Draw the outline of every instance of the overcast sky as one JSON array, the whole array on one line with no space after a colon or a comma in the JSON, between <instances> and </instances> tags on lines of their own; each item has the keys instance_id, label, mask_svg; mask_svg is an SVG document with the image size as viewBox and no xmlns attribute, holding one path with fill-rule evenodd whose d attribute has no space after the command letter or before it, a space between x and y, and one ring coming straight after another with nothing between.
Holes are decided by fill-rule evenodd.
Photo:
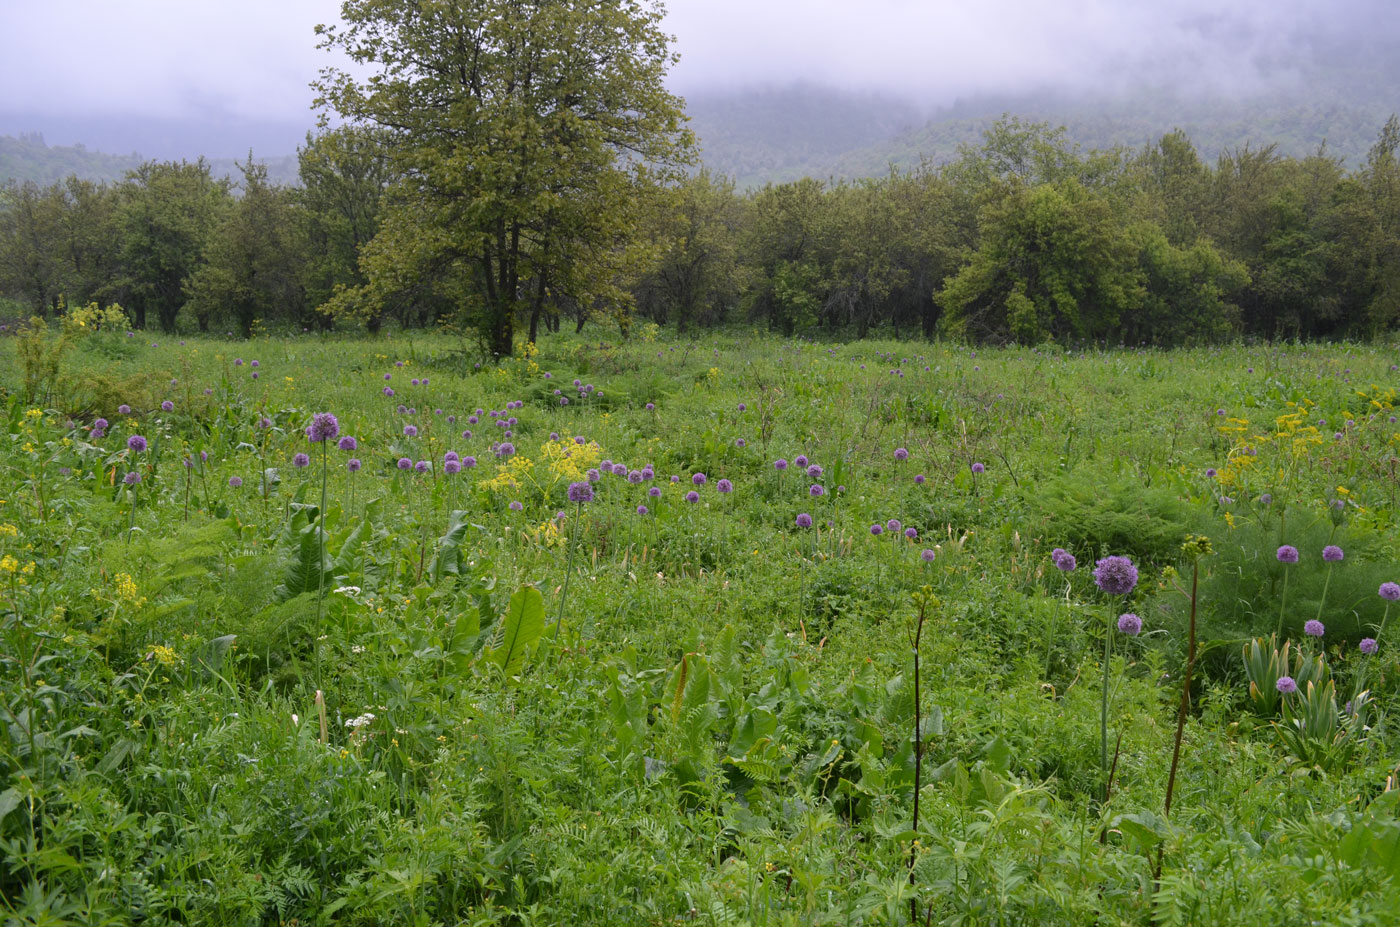
<instances>
[{"instance_id":1,"label":"overcast sky","mask_svg":"<svg viewBox=\"0 0 1400 927\"><path fill-rule=\"evenodd\" d=\"M673 74L673 86L682 93L799 80L900 93L931 109L968 96L1051 89L1105 89L1125 80L1181 85L1208 92L1249 92L1298 78L1289 61L1297 50L1326 37L1397 32L1390 0L933 0L669 0L667 22L683 60ZM51 145L85 141L91 146L161 156L184 130L204 135L201 144L226 146L216 155L240 155L245 140L265 154L290 153L313 122L308 83L331 58L315 48L314 25L336 18L339 0L44 0L0 0L0 135L41 129Z\"/></svg>"}]
</instances>

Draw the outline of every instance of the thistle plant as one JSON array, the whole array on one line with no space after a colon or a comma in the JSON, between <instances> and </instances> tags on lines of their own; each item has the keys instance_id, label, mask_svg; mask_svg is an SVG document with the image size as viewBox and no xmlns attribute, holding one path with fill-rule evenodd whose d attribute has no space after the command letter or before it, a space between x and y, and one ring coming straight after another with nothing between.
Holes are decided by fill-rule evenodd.
<instances>
[{"instance_id":1,"label":"thistle plant","mask_svg":"<svg viewBox=\"0 0 1400 927\"><path fill-rule=\"evenodd\" d=\"M560 608L556 622L555 637L561 640L565 617L565 613L569 584L572 572L572 563L576 546L583 504L593 501L595 494L591 482L584 481L571 483L567 492L569 500L576 503L576 515L570 537L568 553L566 559L566 570L561 592Z\"/></svg>"},{"instance_id":2,"label":"thistle plant","mask_svg":"<svg viewBox=\"0 0 1400 927\"><path fill-rule=\"evenodd\" d=\"M305 431L310 442L321 444L322 466L321 495L318 516L318 591L314 625L315 629L314 652L316 685L319 691L322 684L320 652L321 624L325 579L325 526L328 466L328 445L339 435L339 426L337 418L329 412L322 412L315 415L311 424ZM305 454L298 454L297 459L306 458Z\"/></svg>"},{"instance_id":3,"label":"thistle plant","mask_svg":"<svg viewBox=\"0 0 1400 927\"><path fill-rule=\"evenodd\" d=\"M1124 556L1114 555L1098 560L1093 575L1095 583L1105 593L1112 596L1127 596L1134 590L1138 580L1138 571L1129 558ZM1107 724L1109 704L1110 667L1114 618L1114 609L1109 607L1105 633L1101 703L1101 771L1104 777L1104 800L1107 801L1110 786Z\"/></svg>"}]
</instances>

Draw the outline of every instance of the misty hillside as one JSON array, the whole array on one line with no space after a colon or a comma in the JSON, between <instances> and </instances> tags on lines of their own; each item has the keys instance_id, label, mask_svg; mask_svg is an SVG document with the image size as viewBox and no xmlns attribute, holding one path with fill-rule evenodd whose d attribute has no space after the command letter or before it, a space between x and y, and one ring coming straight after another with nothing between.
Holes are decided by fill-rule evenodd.
<instances>
[{"instance_id":1,"label":"misty hillside","mask_svg":"<svg viewBox=\"0 0 1400 927\"><path fill-rule=\"evenodd\" d=\"M0 135L0 183L11 181L25 182L31 181L43 186L60 181L73 174L88 180L116 182L148 159L136 152L124 155L109 154L89 149L82 145L66 146L48 146L41 134L24 134L17 136ZM253 159L268 168L269 178L273 183L292 184L297 182L298 163L295 155L283 155L278 157ZM241 177L236 162L243 159L223 158L209 158L213 177L227 177L236 181Z\"/></svg>"},{"instance_id":2,"label":"misty hillside","mask_svg":"<svg viewBox=\"0 0 1400 927\"><path fill-rule=\"evenodd\" d=\"M1307 156L1322 148L1353 166L1361 163L1390 113L1400 111L1400 90L1388 101L1380 93L1349 101L1343 94L1275 95L1239 101L1184 100L1168 94L1142 93L1126 99L1093 101L1039 96L975 100L921 119L910 104L879 96L848 94L832 89L804 86L786 90L688 98L687 107L707 168L734 177L742 189L804 177L849 179L882 175L893 165L907 169L924 159L937 164L956 158L960 145L979 145L984 130L1005 114L1066 127L1068 140L1085 148L1142 147L1175 128L1185 129L1206 159L1213 160L1222 150L1276 144L1281 155Z\"/></svg>"}]
</instances>

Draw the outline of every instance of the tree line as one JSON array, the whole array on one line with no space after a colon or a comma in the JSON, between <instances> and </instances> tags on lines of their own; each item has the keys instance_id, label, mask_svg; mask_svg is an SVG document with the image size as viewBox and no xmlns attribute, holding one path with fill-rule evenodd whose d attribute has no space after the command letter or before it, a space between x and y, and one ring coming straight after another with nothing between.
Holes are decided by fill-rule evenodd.
<instances>
[{"instance_id":1,"label":"tree line","mask_svg":"<svg viewBox=\"0 0 1400 927\"><path fill-rule=\"evenodd\" d=\"M1186 344L1232 339L1375 337L1400 323L1400 121L1390 118L1362 165L1351 171L1324 151L1304 158L1282 157L1271 147L1233 149L1208 165L1182 131L1141 150L1080 150L1048 125L1003 119L955 160L855 182L803 180L745 191L706 170L662 175L599 195L586 187L540 185L529 201L550 228L577 232L540 239L501 237L500 263L477 266L472 249L426 239L454 227L424 212L426 172L403 156L403 136L371 124L350 125L309 136L299 155L299 185L275 185L250 157L237 184L213 177L206 162L146 162L119 182L10 183L0 189L0 297L12 301L11 314L54 315L63 306L120 303L138 328L252 333L257 325L319 329L463 323L496 355L561 324L646 319L682 330L729 324L756 324L787 335L956 337L976 342ZM436 203L446 214L495 202L484 188ZM470 171L454 149L441 148L444 184ZM538 156L540 177L560 176L558 143Z\"/></svg>"}]
</instances>

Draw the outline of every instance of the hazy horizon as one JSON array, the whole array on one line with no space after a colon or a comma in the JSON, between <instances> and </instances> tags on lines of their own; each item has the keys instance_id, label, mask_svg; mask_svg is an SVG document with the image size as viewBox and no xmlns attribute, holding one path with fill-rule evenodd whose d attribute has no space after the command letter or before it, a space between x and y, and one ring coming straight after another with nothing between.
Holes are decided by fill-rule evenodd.
<instances>
[{"instance_id":1,"label":"hazy horizon","mask_svg":"<svg viewBox=\"0 0 1400 927\"><path fill-rule=\"evenodd\" d=\"M682 59L669 78L673 90L693 97L802 83L898 98L923 114L971 100L1038 94L1112 94L1151 88L1216 99L1285 92L1315 80L1315 61L1339 62L1360 69L1393 53L1400 28L1379 0L1245 0L1225 9L1204 0L1150 6L1127 0L1075 0L1057 7L1025 0L990 0L976 8L935 9L917 0L868 0L857 17L837 0L671 0L665 24ZM338 17L337 0L306 0L293 4L248 0L232 18L211 5L139 0L118 6L99 0L62 0L48 5L7 3L0 16L0 133L42 132L48 145L84 144L90 149L155 157L290 155L316 122L309 82L336 59L315 47L314 26Z\"/></svg>"}]
</instances>

